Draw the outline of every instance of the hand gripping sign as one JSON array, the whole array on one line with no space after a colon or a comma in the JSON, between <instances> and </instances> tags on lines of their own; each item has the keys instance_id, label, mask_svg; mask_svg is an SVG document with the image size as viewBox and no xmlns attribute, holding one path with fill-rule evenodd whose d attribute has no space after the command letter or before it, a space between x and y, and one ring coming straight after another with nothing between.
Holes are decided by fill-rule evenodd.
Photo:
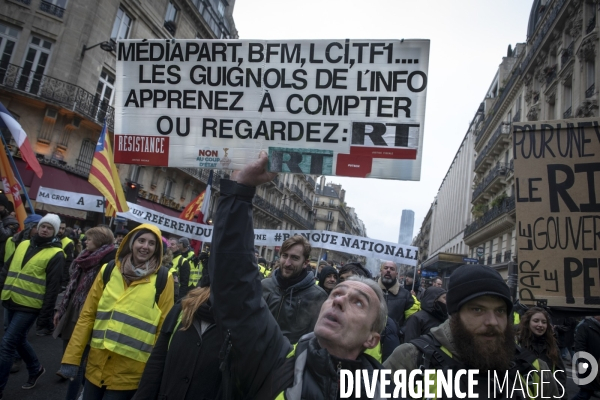
<instances>
[{"instance_id":1,"label":"hand gripping sign","mask_svg":"<svg viewBox=\"0 0 600 400\"><path fill-rule=\"evenodd\" d=\"M115 144L115 161L119 163L158 166L225 169L239 169L249 160L256 158L261 150L268 151L271 171L278 172L417 180L420 176L429 50L429 40L338 40L260 41L238 40L124 40L117 44L117 66Z\"/></svg>"}]
</instances>

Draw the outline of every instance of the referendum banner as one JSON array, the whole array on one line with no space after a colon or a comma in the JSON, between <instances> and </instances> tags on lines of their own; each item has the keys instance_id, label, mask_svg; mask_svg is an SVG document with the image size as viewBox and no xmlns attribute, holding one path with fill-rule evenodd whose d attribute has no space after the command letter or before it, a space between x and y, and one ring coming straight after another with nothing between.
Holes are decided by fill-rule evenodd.
<instances>
[{"instance_id":1,"label":"referendum banner","mask_svg":"<svg viewBox=\"0 0 600 400\"><path fill-rule=\"evenodd\" d=\"M359 255L367 257L388 260L407 265L416 266L418 258L418 248L374 239L321 230L303 230L299 231L255 229L255 245L274 246L280 246L283 241L295 234L303 235L308 239L313 247ZM117 216L141 223L148 223L156 225L161 231L205 242L211 242L213 225L206 225L170 216L133 203L128 202L129 211L124 213L117 213ZM36 198L36 202L102 213L102 197L40 187Z\"/></svg>"},{"instance_id":2,"label":"referendum banner","mask_svg":"<svg viewBox=\"0 0 600 400\"><path fill-rule=\"evenodd\" d=\"M600 129L598 119L579 119L575 121L550 121L513 124L513 143L517 229L519 296L523 304L559 307L597 308L600 304L600 193Z\"/></svg>"},{"instance_id":3,"label":"referendum banner","mask_svg":"<svg viewBox=\"0 0 600 400\"><path fill-rule=\"evenodd\" d=\"M430 40L292 40L288 41L242 40L120 40L117 50L115 145L115 162L152 166L227 169L240 169L264 149L269 155L269 169L275 172L414 180L420 179Z\"/></svg>"}]
</instances>

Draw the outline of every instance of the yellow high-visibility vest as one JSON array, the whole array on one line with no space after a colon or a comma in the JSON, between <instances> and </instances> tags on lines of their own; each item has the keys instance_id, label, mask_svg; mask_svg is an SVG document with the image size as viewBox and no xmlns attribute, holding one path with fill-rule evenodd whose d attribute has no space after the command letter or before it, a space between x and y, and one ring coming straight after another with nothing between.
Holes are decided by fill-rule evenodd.
<instances>
[{"instance_id":1,"label":"yellow high-visibility vest","mask_svg":"<svg viewBox=\"0 0 600 400\"><path fill-rule=\"evenodd\" d=\"M5 248L4 261L6 263L10 257L15 253L16 247L15 243L12 239L14 237L10 237L6 242L5 244Z\"/></svg>"},{"instance_id":2,"label":"yellow high-visibility vest","mask_svg":"<svg viewBox=\"0 0 600 400\"><path fill-rule=\"evenodd\" d=\"M157 274L152 274L146 282L124 287L122 276L118 268L113 268L111 277L103 291L98 306L92 334L91 347L98 349L105 349L140 362L147 362L157 337L157 330L161 315L161 310L155 303ZM105 264L99 274L104 274Z\"/></svg>"},{"instance_id":3,"label":"yellow high-visibility vest","mask_svg":"<svg viewBox=\"0 0 600 400\"><path fill-rule=\"evenodd\" d=\"M21 243L17 248L8 271L4 287L1 296L2 301L10 299L14 302L21 305L37 309L42 308L46 287L46 268L50 260L58 253L62 251L59 247L50 247L41 250L37 253L23 266L23 262L31 241L27 240Z\"/></svg>"}]
</instances>

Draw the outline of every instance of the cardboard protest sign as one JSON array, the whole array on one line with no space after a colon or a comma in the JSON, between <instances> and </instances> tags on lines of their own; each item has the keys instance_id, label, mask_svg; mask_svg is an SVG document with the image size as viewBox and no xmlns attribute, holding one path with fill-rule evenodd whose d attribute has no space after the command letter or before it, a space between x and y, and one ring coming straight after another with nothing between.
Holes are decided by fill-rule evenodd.
<instances>
[{"instance_id":1,"label":"cardboard protest sign","mask_svg":"<svg viewBox=\"0 0 600 400\"><path fill-rule=\"evenodd\" d=\"M579 119L575 121L552 121L513 125L513 147L516 197L519 294L521 302L528 304L545 303L549 306L561 306L583 308L597 308L600 303L600 127L597 119Z\"/></svg>"},{"instance_id":2,"label":"cardboard protest sign","mask_svg":"<svg viewBox=\"0 0 600 400\"><path fill-rule=\"evenodd\" d=\"M269 154L269 169L275 172L416 180L420 178L429 52L429 40L335 40L263 41L241 40L126 40L118 42L115 111L115 162L140 165L224 169L239 169L263 150Z\"/></svg>"}]
</instances>

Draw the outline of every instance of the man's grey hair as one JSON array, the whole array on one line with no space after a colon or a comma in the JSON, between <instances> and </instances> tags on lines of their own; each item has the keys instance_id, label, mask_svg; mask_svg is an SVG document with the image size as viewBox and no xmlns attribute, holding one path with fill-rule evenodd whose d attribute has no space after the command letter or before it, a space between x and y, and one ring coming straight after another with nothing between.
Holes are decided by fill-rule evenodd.
<instances>
[{"instance_id":1,"label":"man's grey hair","mask_svg":"<svg viewBox=\"0 0 600 400\"><path fill-rule=\"evenodd\" d=\"M371 279L356 275L354 275L346 279L346 281L357 281L365 284L371 288L376 294L380 304L376 318L371 329L376 332L381 334L385 328L387 321L388 308L383 293L381 289L377 283Z\"/></svg>"}]
</instances>

